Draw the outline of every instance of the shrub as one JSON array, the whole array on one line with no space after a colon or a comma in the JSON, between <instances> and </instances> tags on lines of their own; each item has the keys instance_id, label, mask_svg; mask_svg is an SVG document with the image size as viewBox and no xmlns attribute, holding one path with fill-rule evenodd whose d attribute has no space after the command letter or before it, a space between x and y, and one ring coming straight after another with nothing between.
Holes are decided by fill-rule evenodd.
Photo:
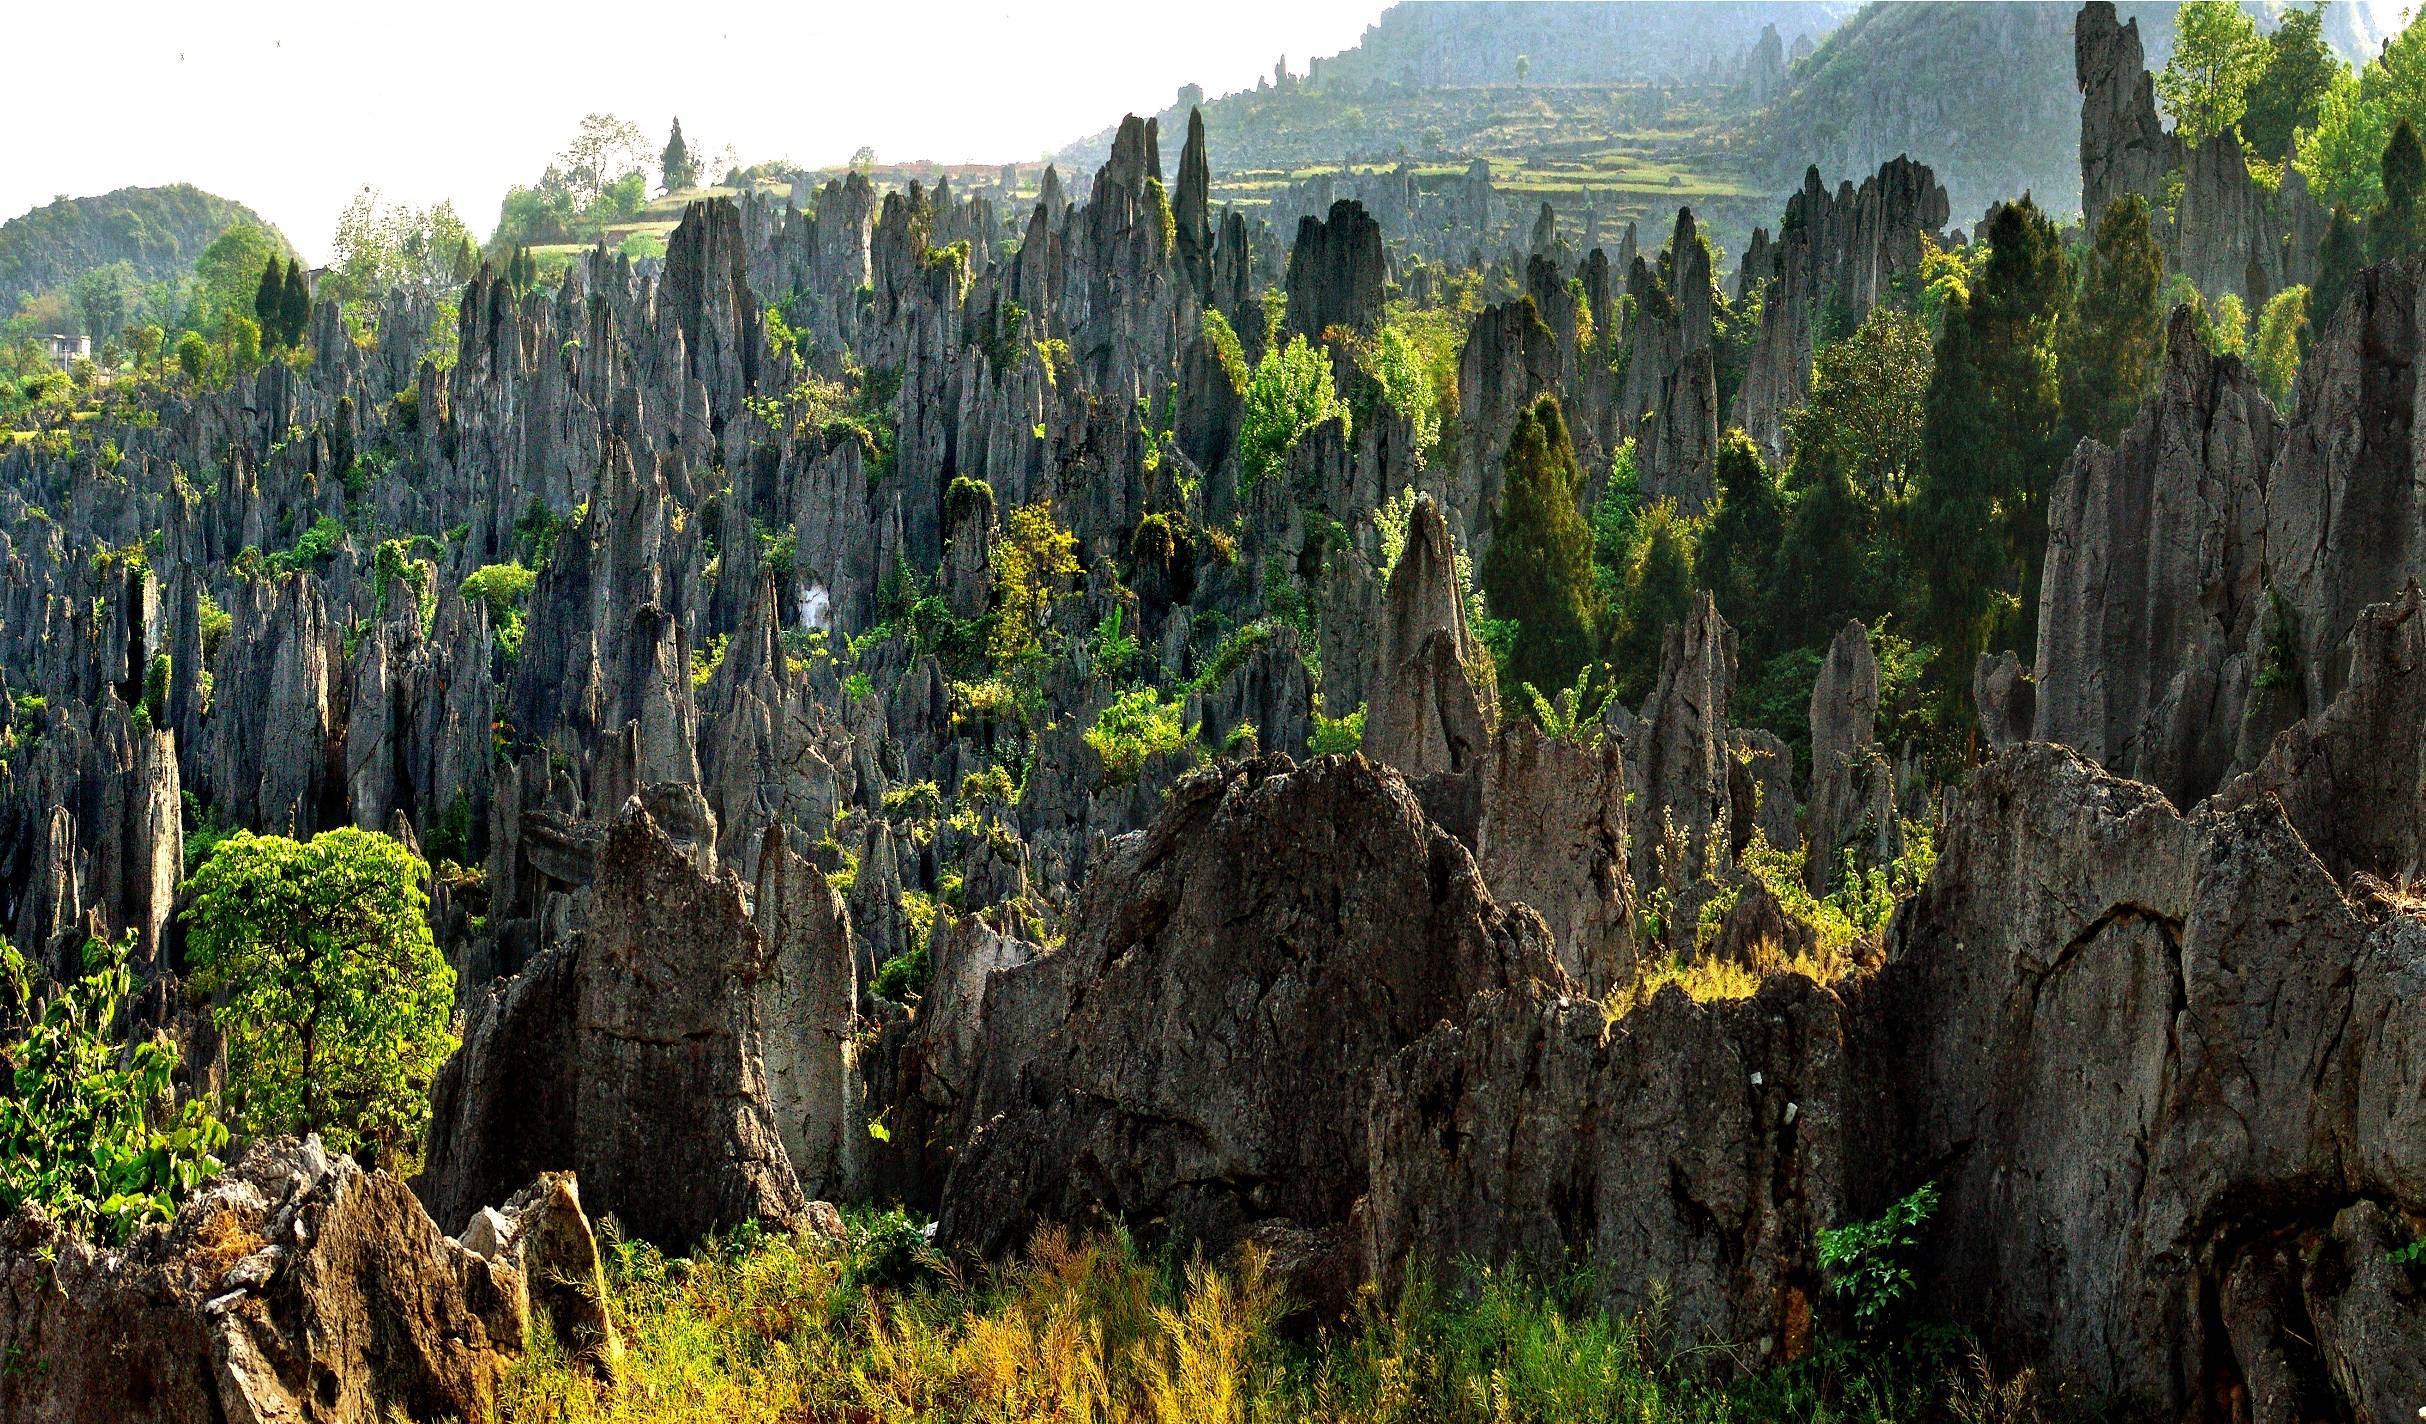
<instances>
[{"instance_id":1,"label":"shrub","mask_svg":"<svg viewBox=\"0 0 2426 1424\"><path fill-rule=\"evenodd\" d=\"M1886 1321L1916 1284L1910 1262L1919 1245L1919 1234L1939 1203L1935 1183L1925 1183L1874 1220L1819 1231L1817 1238L1817 1257L1831 1293L1845 1302L1859 1330L1868 1332Z\"/></svg>"},{"instance_id":2,"label":"shrub","mask_svg":"<svg viewBox=\"0 0 2426 1424\"><path fill-rule=\"evenodd\" d=\"M1310 345L1302 335L1293 336L1286 346L1267 350L1246 386L1238 441L1242 490L1278 473L1290 452L1305 433L1335 415L1347 424L1350 415L1334 388L1329 357L1322 348Z\"/></svg>"},{"instance_id":3,"label":"shrub","mask_svg":"<svg viewBox=\"0 0 2426 1424\"><path fill-rule=\"evenodd\" d=\"M203 1102L175 1102L171 1079L180 1056L164 1037L126 1043L119 1017L133 994L131 934L113 945L96 939L86 944L82 977L36 1002L32 978L22 955L0 943L0 991L11 1019L30 1022L0 1050L12 1089L0 1102L0 1216L36 1204L69 1229L107 1244L120 1243L137 1225L169 1219L177 1201L220 1166L211 1154L226 1142L227 1132Z\"/></svg>"},{"instance_id":4,"label":"shrub","mask_svg":"<svg viewBox=\"0 0 2426 1424\"><path fill-rule=\"evenodd\" d=\"M1134 784L1151 756L1180 750L1195 743L1195 728L1182 725L1183 707L1177 700L1165 700L1157 690L1147 685L1125 691L1099 713L1095 723L1082 734L1086 745L1096 753L1103 766L1103 779L1108 786Z\"/></svg>"},{"instance_id":5,"label":"shrub","mask_svg":"<svg viewBox=\"0 0 2426 1424\"><path fill-rule=\"evenodd\" d=\"M1361 747L1367 708L1361 702L1354 711L1342 717L1332 718L1316 713L1313 719L1313 731L1309 740L1309 755L1348 755Z\"/></svg>"}]
</instances>

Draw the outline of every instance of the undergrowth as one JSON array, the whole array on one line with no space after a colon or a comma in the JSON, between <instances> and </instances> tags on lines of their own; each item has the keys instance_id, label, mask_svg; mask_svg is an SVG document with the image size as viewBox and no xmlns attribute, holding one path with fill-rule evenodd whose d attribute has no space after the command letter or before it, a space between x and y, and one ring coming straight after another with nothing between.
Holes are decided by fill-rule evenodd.
<instances>
[{"instance_id":1,"label":"undergrowth","mask_svg":"<svg viewBox=\"0 0 2426 1424\"><path fill-rule=\"evenodd\" d=\"M1676 1339L1659 1309L1626 1318L1597 1311L1588 1274L1545 1286L1481 1271L1453 1291L1418 1282L1391 1305L1366 1292L1352 1316L1325 1330L1288 1326L1286 1297L1263 1258L1249 1250L1227 1266L1144 1253L1120 1230L1081 1238L1048 1229L1005 1265L963 1273L934 1256L913 1224L896 1212L855 1218L848 1245L746 1232L674 1260L643 1244L609 1242L609 1291L626 1347L618 1385L602 1386L543 1338L509 1377L500 1404L515 1424L684 1421L935 1421L1187 1424L1257 1421L1496 1424L1500 1421L1845 1421L2029 1417L1971 1408L1984 1378L1950 1331L1890 1342L1822 1342L1801 1361L1727 1386L1713 1383L1715 1358Z\"/></svg>"}]
</instances>

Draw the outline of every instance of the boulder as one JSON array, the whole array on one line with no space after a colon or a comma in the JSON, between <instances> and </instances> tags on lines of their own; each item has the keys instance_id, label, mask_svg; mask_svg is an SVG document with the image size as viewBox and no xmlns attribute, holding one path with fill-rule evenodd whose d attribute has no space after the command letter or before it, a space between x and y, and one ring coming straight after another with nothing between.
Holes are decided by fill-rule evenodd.
<instances>
[{"instance_id":1,"label":"boulder","mask_svg":"<svg viewBox=\"0 0 2426 1424\"><path fill-rule=\"evenodd\" d=\"M526 1346L525 1286L518 1269L447 1240L401 1180L292 1138L257 1143L241 1162L186 1200L171 1223L142 1229L122 1249L100 1250L28 1207L0 1227L0 1332L14 1368L0 1372L0 1417L64 1424L109 1424L136 1419L178 1424L287 1419L303 1424L382 1424L390 1418L492 1418L503 1370Z\"/></svg>"},{"instance_id":2,"label":"boulder","mask_svg":"<svg viewBox=\"0 0 2426 1424\"><path fill-rule=\"evenodd\" d=\"M1597 997L1621 985L1635 973L1636 931L1632 884L1628 871L1625 768L1622 739L1593 728L1580 738L1549 737L1528 718L1511 717L1494 740L1485 773L1478 860L1493 898L1504 905L1524 904L1543 917L1562 969L1584 994Z\"/></svg>"},{"instance_id":3,"label":"boulder","mask_svg":"<svg viewBox=\"0 0 2426 1424\"><path fill-rule=\"evenodd\" d=\"M1921 1275L1924 1312L1972 1326L2001 1358L2029 1362L2043 1378L2153 1417L2187 1417L2233 1386L2332 1375L2332 1338L2352 1339L2351 1356L2388 1367L2426 1331L2416 1298L2360 1271L2318 1271L2294 1288L2269 1288L2279 1243L2301 1256L2328 1249L2337 1216L2368 1203L2426 1208L2426 1108L2412 1089L2426 1050L2426 923L2410 901L2373 892L2345 895L2272 799L2181 815L2155 789L2105 774L2065 748L2030 745L1996 755L1952 806L1930 885L1896 917L1879 986L1894 1034L1879 1081L1893 1085L1903 1188L1934 1176L1944 1195ZM2365 1373L2337 1386L2339 1403L2298 1417L2361 1417L2379 1382Z\"/></svg>"}]
</instances>

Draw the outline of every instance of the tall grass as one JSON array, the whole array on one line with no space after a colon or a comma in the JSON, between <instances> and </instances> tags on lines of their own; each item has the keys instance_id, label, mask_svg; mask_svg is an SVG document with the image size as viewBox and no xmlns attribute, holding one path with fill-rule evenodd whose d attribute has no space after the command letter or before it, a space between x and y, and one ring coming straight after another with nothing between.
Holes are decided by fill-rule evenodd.
<instances>
[{"instance_id":1,"label":"tall grass","mask_svg":"<svg viewBox=\"0 0 2426 1424\"><path fill-rule=\"evenodd\" d=\"M855 1220L847 1249L811 1238L740 1235L676 1260L640 1243L610 1243L609 1290L626 1346L619 1383L605 1388L543 1337L510 1378L501 1403L514 1424L708 1420L718 1424L862 1424L914 1420L1049 1424L1512 1424L1516 1421L1687 1421L2031 1418L2029 1413L1981 1412L1982 1382L1947 1335L1932 1346L1861 1347L1839 1342L1805 1363L1726 1387L1665 1345L1657 1319L1616 1319L1589 1308L1583 1277L1549 1287L1482 1272L1450 1292L1419 1281L1387 1307L1369 1292L1351 1318L1323 1331L1290 1325L1281 1287L1253 1251L1227 1266L1146 1256L1120 1231L1080 1238L1048 1229L1016 1260L981 1272L959 1273L924 1251L896 1214Z\"/></svg>"}]
</instances>

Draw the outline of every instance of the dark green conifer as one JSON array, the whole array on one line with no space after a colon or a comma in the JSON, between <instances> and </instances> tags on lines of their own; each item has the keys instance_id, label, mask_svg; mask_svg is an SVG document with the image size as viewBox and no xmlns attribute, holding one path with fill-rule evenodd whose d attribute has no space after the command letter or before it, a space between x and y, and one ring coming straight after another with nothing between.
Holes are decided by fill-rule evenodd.
<instances>
[{"instance_id":1,"label":"dark green conifer","mask_svg":"<svg viewBox=\"0 0 2426 1424\"><path fill-rule=\"evenodd\" d=\"M2143 396L2155 383L2163 368L2165 315L2161 303L2163 259L2152 232L2148 204L2140 194L2126 194L2113 200L2097 223L2071 318L2064 325L2060 344L2061 400L2069 441L2087 436L2111 446L2132 420Z\"/></svg>"},{"instance_id":2,"label":"dark green conifer","mask_svg":"<svg viewBox=\"0 0 2426 1424\"><path fill-rule=\"evenodd\" d=\"M1570 685L1592 655L1595 620L1591 533L1578 508L1579 471L1557 398L1545 393L1518 417L1503 464L1503 489L1482 574L1487 607L1494 617L1515 619L1520 626L1502 674L1510 683L1530 683L1547 694Z\"/></svg>"}]
</instances>

